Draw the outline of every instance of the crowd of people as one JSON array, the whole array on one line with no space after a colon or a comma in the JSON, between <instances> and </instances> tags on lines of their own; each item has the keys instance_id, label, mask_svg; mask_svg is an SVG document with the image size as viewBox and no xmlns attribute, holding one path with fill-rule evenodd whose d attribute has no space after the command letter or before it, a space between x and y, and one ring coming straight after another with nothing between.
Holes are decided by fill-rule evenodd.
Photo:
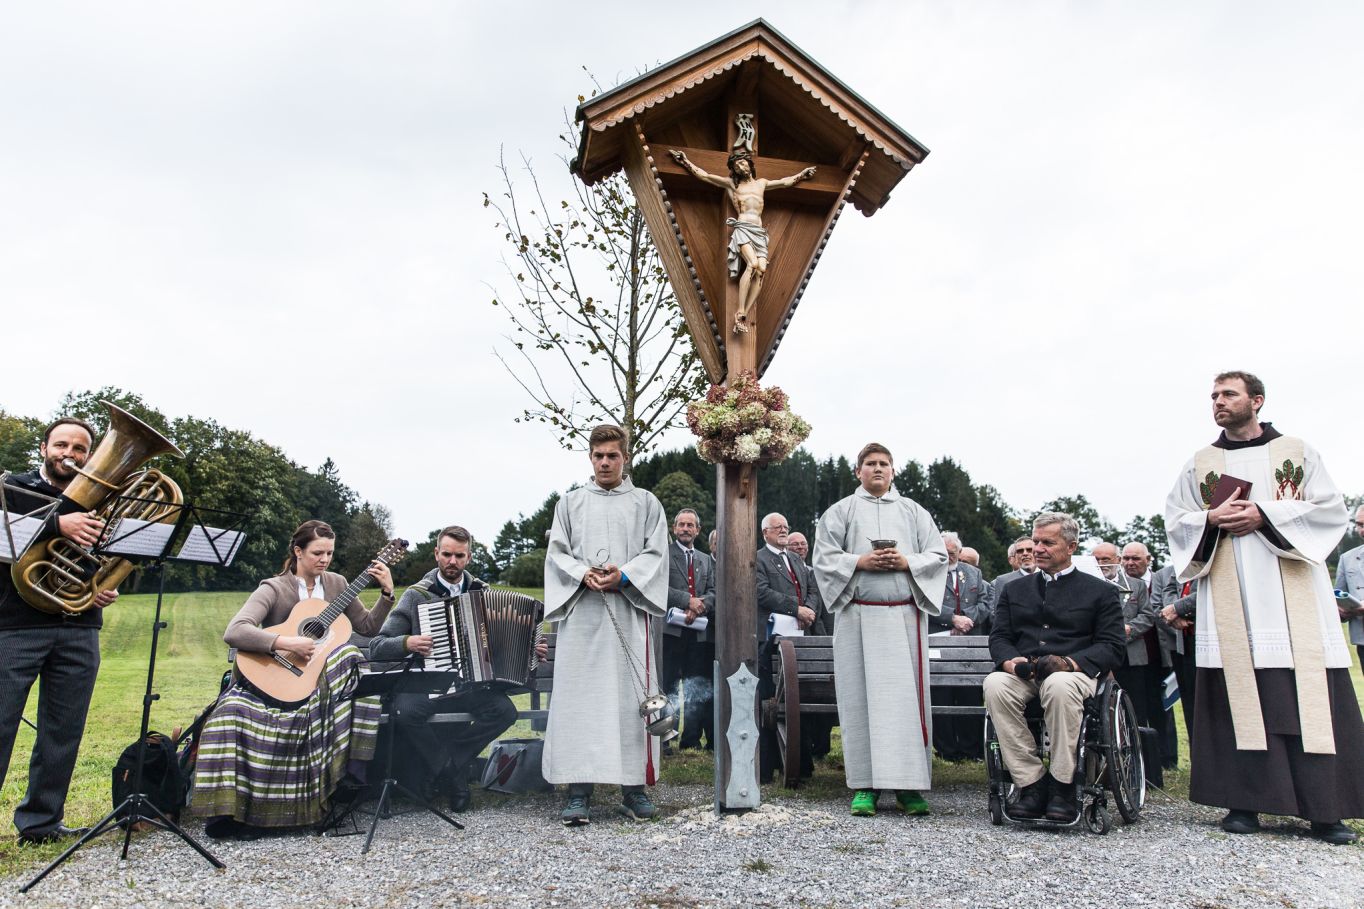
<instances>
[{"instance_id":1,"label":"crowd of people","mask_svg":"<svg viewBox=\"0 0 1364 909\"><path fill-rule=\"evenodd\" d=\"M792 633L831 635L844 767L853 816L873 816L884 791L910 816L929 813L933 759L980 759L983 723L970 715L933 720L932 703L983 704L996 730L1001 758L1018 791L1006 810L1016 819L1070 823L1078 816L1073 748L1040 749L1023 711L1037 699L1051 743L1075 742L1084 702L1110 676L1131 697L1139 724L1160 732L1160 762L1175 767L1178 741L1164 681L1173 673L1189 735L1192 801L1227 809L1221 826L1230 833L1253 833L1260 813L1301 817L1327 843L1354 841L1343 819L1364 816L1364 735L1341 621L1364 656L1364 545L1340 559L1334 591L1325 564L1346 530L1346 507L1314 448L1258 419L1265 387L1254 375L1236 371L1216 376L1211 405L1221 435L1187 462L1165 504L1171 561L1158 569L1142 542L1102 541L1090 551L1098 572L1077 570L1080 528L1069 514L1044 513L1008 549L1009 571L987 581L974 550L893 487L894 456L876 442L856 455L857 490L821 514L812 545L777 512L763 517L755 571L757 613L751 642L758 667L769 665L771 640ZM660 690L682 703L680 748L715 748L712 679L717 562L695 545L704 528L691 507L667 518L657 498L630 482L628 436L608 423L590 433L591 481L566 493L556 505L545 561L544 617L558 631L542 768L545 781L566 788L560 821L573 828L590 822L596 786L619 786L618 812L639 821L657 815L648 787L658 781L663 749L643 723L641 701ZM344 612L366 645L333 648L318 688L303 704L278 705L239 678L222 695L204 729L190 805L213 835L252 836L262 828L316 823L345 776L358 776L374 749L379 705L355 694L358 662L430 657L434 641L417 624L417 606L482 587L466 569L472 538L454 524L436 540L436 566L395 603L391 574L379 560L367 569L381 596L371 609L352 601ZM22 842L43 842L81 832L64 825L63 806L98 665L99 609L71 619L30 608L0 571L0 781L30 686L43 678L28 793L14 817ZM445 796L456 812L469 806L468 765L517 715L505 693L472 687L442 696L402 695L393 704L394 723L417 764L425 797ZM233 619L223 638L241 651L305 660L315 655L313 638L270 631L302 600L336 598L347 580L328 570L337 541L328 525L309 520L294 533L281 574L264 580ZM94 447L94 431L68 418L46 429L40 467L5 494L18 506L24 489L56 496ZM980 690L934 687L927 654L934 635L980 636L995 666ZM44 531L89 546L102 530L92 514L52 516ZM833 719L802 724L802 770L830 750ZM467 713L469 722L431 724L436 712ZM760 770L772 770L771 743L764 743ZM1364 506L1353 519L1364 536Z\"/></svg>"}]
</instances>

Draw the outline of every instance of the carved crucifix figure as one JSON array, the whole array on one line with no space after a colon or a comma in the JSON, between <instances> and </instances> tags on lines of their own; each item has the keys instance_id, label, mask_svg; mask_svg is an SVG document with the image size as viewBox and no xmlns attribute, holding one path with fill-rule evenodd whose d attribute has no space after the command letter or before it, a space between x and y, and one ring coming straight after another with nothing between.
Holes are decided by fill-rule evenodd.
<instances>
[{"instance_id":1,"label":"carved crucifix figure","mask_svg":"<svg viewBox=\"0 0 1364 909\"><path fill-rule=\"evenodd\" d=\"M750 331L749 313L760 292L769 257L768 235L762 224L765 194L769 188L785 188L813 178L817 169L808 167L796 174L782 179L768 180L756 176L752 152L736 141L736 149L727 160L730 175L728 179L708 173L691 162L682 151L674 149L669 153L676 162L699 180L725 191L738 216L725 221L731 230L728 248L728 269L731 278L739 277L739 304L733 330L737 333ZM752 125L748 123L750 143Z\"/></svg>"}]
</instances>

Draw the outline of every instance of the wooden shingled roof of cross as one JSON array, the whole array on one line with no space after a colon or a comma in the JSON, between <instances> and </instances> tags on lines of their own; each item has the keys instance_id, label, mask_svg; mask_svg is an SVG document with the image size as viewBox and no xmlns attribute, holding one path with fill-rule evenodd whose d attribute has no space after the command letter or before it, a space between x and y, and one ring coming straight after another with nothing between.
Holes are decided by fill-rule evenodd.
<instances>
[{"instance_id":1,"label":"wooden shingled roof of cross","mask_svg":"<svg viewBox=\"0 0 1364 909\"><path fill-rule=\"evenodd\" d=\"M880 209L900 181L929 151L761 18L693 51L578 105L582 137L571 170L589 185L624 168L679 301L698 352L712 381L718 382L746 367L762 374L769 365L846 201L868 216ZM668 154L674 148L709 173L726 175L726 159L736 140L736 115L751 114L756 128L753 157L758 177L785 177L813 164L817 170L813 179L769 192L761 219L769 234L772 252L755 309L754 330L743 336L730 331L738 301L737 282L727 273L727 220L736 214L723 193L698 181Z\"/></svg>"}]
</instances>

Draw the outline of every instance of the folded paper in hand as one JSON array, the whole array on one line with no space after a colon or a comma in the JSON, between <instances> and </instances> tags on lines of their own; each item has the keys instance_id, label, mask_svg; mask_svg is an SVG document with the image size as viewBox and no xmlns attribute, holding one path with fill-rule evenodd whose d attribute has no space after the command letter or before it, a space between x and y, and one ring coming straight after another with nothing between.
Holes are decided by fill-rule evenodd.
<instances>
[{"instance_id":1,"label":"folded paper in hand","mask_svg":"<svg viewBox=\"0 0 1364 909\"><path fill-rule=\"evenodd\" d=\"M804 632L801 628L795 616L778 613L770 613L767 628L769 639L778 635L786 637L799 636L804 636Z\"/></svg>"},{"instance_id":2,"label":"folded paper in hand","mask_svg":"<svg viewBox=\"0 0 1364 909\"><path fill-rule=\"evenodd\" d=\"M708 625L708 618L704 616L699 616L689 625L686 620L687 611L673 607L667 609L665 619L668 624L682 627L697 631L704 631Z\"/></svg>"}]
</instances>

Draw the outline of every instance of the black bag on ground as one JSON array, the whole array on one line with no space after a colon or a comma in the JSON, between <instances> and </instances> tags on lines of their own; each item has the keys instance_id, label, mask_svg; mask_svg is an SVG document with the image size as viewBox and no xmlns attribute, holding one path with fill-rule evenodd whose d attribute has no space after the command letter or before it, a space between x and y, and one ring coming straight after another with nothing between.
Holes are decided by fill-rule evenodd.
<instances>
[{"instance_id":1,"label":"black bag on ground","mask_svg":"<svg viewBox=\"0 0 1364 909\"><path fill-rule=\"evenodd\" d=\"M141 791L147 796L147 800L169 818L177 820L186 800L186 783L173 739L153 730L143 742L134 742L125 749L114 766L112 773L112 797L114 806L118 807L134 792L137 763L140 749L145 753ZM125 820L126 812L120 812L119 821Z\"/></svg>"},{"instance_id":2,"label":"black bag on ground","mask_svg":"<svg viewBox=\"0 0 1364 909\"><path fill-rule=\"evenodd\" d=\"M495 743L483 769L481 781L484 790L513 794L532 792L552 791L553 787L545 781L542 772L543 738L501 739Z\"/></svg>"}]
</instances>

